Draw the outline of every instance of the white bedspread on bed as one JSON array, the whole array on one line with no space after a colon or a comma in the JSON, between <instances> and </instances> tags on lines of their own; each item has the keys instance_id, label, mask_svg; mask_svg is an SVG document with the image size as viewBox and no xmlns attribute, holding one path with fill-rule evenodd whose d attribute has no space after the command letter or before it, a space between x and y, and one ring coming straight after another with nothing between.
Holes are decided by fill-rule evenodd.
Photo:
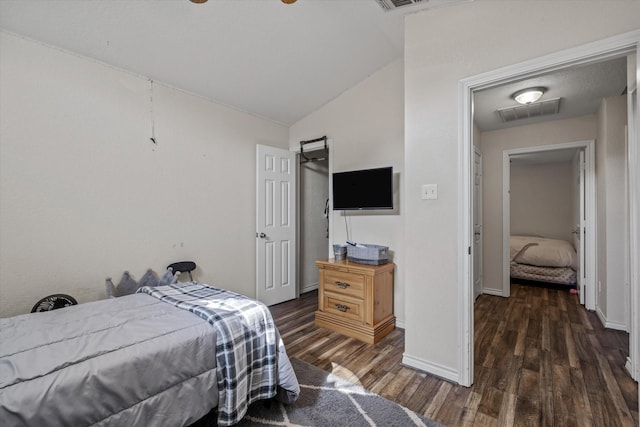
<instances>
[{"instance_id":1,"label":"white bedspread on bed","mask_svg":"<svg viewBox=\"0 0 640 427\"><path fill-rule=\"evenodd\" d=\"M573 245L567 241L554 239L529 236L510 236L510 260L522 264L526 264L545 267L566 267L577 268L577 257L575 249Z\"/></svg>"}]
</instances>

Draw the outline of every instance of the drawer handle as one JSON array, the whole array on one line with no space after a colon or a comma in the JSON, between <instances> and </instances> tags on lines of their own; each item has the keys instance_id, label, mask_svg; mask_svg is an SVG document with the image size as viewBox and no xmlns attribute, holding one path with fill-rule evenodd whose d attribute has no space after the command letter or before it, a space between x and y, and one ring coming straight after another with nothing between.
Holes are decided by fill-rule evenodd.
<instances>
[{"instance_id":1,"label":"drawer handle","mask_svg":"<svg viewBox=\"0 0 640 427\"><path fill-rule=\"evenodd\" d=\"M335 283L337 287L342 288L340 289L345 289L350 286L350 284L345 282L337 281Z\"/></svg>"},{"instance_id":2,"label":"drawer handle","mask_svg":"<svg viewBox=\"0 0 640 427\"><path fill-rule=\"evenodd\" d=\"M348 311L350 308L349 306L342 304L335 304L336 307L339 311L344 312Z\"/></svg>"}]
</instances>

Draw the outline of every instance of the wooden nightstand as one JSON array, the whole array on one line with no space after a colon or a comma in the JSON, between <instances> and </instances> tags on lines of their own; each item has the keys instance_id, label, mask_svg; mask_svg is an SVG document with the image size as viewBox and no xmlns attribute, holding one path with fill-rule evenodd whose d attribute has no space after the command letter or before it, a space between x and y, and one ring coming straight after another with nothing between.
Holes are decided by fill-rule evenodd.
<instances>
[{"instance_id":1,"label":"wooden nightstand","mask_svg":"<svg viewBox=\"0 0 640 427\"><path fill-rule=\"evenodd\" d=\"M368 343L376 343L395 328L395 318L393 314L393 277L395 264L389 263L377 266L354 263L347 260L339 260L330 259L315 261L319 271L319 294L318 309L315 314L315 324L320 327L324 327Z\"/></svg>"}]
</instances>

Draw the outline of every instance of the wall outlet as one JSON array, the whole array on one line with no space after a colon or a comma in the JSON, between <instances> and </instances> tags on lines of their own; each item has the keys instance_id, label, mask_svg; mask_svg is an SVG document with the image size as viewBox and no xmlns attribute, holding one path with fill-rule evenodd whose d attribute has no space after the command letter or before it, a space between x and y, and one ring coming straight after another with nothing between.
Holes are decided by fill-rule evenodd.
<instances>
[{"instance_id":1,"label":"wall outlet","mask_svg":"<svg viewBox=\"0 0 640 427\"><path fill-rule=\"evenodd\" d=\"M427 200L433 200L438 198L437 191L437 184L424 184L423 186L422 184L422 189L421 198Z\"/></svg>"}]
</instances>

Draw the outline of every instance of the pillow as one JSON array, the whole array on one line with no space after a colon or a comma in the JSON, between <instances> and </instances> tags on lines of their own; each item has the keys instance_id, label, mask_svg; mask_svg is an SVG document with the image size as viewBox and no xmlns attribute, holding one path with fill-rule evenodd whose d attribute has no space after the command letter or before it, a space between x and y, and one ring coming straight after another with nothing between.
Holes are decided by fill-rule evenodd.
<instances>
[{"instance_id":1,"label":"pillow","mask_svg":"<svg viewBox=\"0 0 640 427\"><path fill-rule=\"evenodd\" d=\"M116 296L116 290L111 278L107 278L105 281L106 291L107 297L110 298L115 298Z\"/></svg>"},{"instance_id":2,"label":"pillow","mask_svg":"<svg viewBox=\"0 0 640 427\"><path fill-rule=\"evenodd\" d=\"M163 275L158 281L157 286L159 286L177 283L178 279L179 272L173 273L173 269L172 268L168 268Z\"/></svg>"},{"instance_id":3,"label":"pillow","mask_svg":"<svg viewBox=\"0 0 640 427\"><path fill-rule=\"evenodd\" d=\"M140 288L141 287L145 286L154 287L158 285L158 279L154 272L150 269L147 270L147 271L138 282Z\"/></svg>"},{"instance_id":4,"label":"pillow","mask_svg":"<svg viewBox=\"0 0 640 427\"><path fill-rule=\"evenodd\" d=\"M108 298L113 298L133 294L137 292L139 288L146 286L153 287L164 285L177 283L180 272L173 273L173 271L170 267L159 280L155 273L149 268L138 282L137 282L131 277L129 272L125 271L120 281L116 287L111 278L106 278L105 283L106 293Z\"/></svg>"},{"instance_id":5,"label":"pillow","mask_svg":"<svg viewBox=\"0 0 640 427\"><path fill-rule=\"evenodd\" d=\"M116 288L116 296L121 296L128 295L132 294L136 292L139 286L137 282L131 277L128 271L125 271L119 283Z\"/></svg>"}]
</instances>

